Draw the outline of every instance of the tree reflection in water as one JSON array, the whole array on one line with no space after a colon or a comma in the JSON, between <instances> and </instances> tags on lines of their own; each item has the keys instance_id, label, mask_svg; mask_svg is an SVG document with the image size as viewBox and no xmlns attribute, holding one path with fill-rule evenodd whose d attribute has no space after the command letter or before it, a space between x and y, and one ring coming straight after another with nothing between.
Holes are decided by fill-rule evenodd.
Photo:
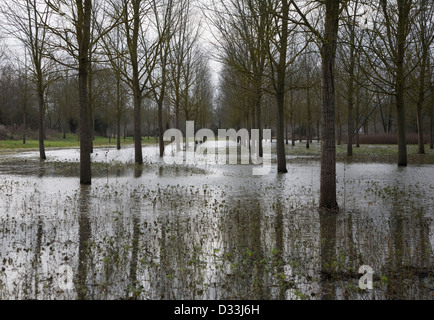
<instances>
[{"instance_id":1,"label":"tree reflection in water","mask_svg":"<svg viewBox=\"0 0 434 320\"><path fill-rule=\"evenodd\" d=\"M78 187L67 178L59 179L45 177L35 182L26 178L5 179L0 190L2 209L0 235L2 242L0 249L0 298L105 299L387 299L430 298L433 285L433 261L430 230L432 223L431 198L411 186L405 186L406 172L401 172L402 179L379 185L376 181L362 186L356 181L351 196L366 199L360 208L348 201L338 213L317 211L315 188L282 175L265 178L241 179L239 173L221 177L215 182L181 168L166 168L150 173L141 165L127 178L119 177L95 179L94 185ZM57 270L66 263L74 271L74 288L69 291L59 291ZM359 269L361 265L370 265L374 271L374 290L358 289ZM41 192L60 181L62 188Z\"/></svg>"}]
</instances>

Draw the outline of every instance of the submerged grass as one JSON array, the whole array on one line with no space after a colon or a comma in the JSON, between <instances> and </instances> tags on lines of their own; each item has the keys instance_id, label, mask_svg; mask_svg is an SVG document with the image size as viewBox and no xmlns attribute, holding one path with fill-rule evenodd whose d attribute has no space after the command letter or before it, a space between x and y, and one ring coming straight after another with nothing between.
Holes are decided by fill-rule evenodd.
<instances>
[{"instance_id":1,"label":"submerged grass","mask_svg":"<svg viewBox=\"0 0 434 320\"><path fill-rule=\"evenodd\" d=\"M404 178L395 183L376 177L372 180L345 176L345 189L337 191L346 201L339 212L325 219L317 210L317 191L307 175L300 177L296 166L292 175L257 178L232 171L222 177L202 168L164 165L160 162L148 162L141 166L129 163L93 162L95 183L88 187L67 184L63 177L78 176L79 163L4 160L0 166L2 181L0 185L0 241L0 299L295 299L430 299L434 288L432 237L432 182L418 181L418 176L404 184ZM358 272L361 265L370 265L374 270L374 290L360 290L358 282L361 276ZM72 289L64 290L59 287L61 265L69 265L74 272ZM313 165L306 162L300 146L300 158L293 160L311 169ZM385 146L383 153L393 156L393 151ZM309 152L318 152L320 146L313 146Z\"/></svg>"},{"instance_id":2,"label":"submerged grass","mask_svg":"<svg viewBox=\"0 0 434 320\"><path fill-rule=\"evenodd\" d=\"M310 199L311 193L308 189L289 189L284 197L278 197L279 190L258 182L256 187L265 192L261 202L255 197L238 198L238 194L230 194L225 186L185 185L152 186L141 184L133 187L127 183L112 185L100 185L75 191L71 194L47 197L40 193L24 193L22 202L14 202L12 195L24 187L22 182L16 183L11 181L4 184L0 191L6 198L6 213L2 213L0 236L4 244L0 253L0 298L63 299L316 299L428 299L433 288L432 250L427 242L429 223L423 214L413 210L418 208L403 189L382 188L372 182L366 192L381 197L385 192L397 200L407 214L403 216L380 212L373 216L370 210L345 210L325 221L310 201L300 202L298 196L303 195ZM358 268L363 264L371 265L375 271L374 290L360 290ZM59 265L70 265L75 273L72 290L59 290ZM246 194L242 187L238 193Z\"/></svg>"},{"instance_id":3,"label":"submerged grass","mask_svg":"<svg viewBox=\"0 0 434 320\"><path fill-rule=\"evenodd\" d=\"M337 161L344 162L342 161L353 162L372 162L393 163L397 162L398 150L397 145L365 144L367 145L361 144L360 147L353 147L353 157L347 157L347 145L343 144L336 146L336 155ZM289 155L301 157L307 157L317 159L321 158L321 146L319 142L310 143L310 149L306 148L305 143L297 143L296 146L286 146L286 154ZM427 147L425 149L426 154L418 154L418 145L407 145L407 155L409 164L434 164L434 150Z\"/></svg>"}]
</instances>

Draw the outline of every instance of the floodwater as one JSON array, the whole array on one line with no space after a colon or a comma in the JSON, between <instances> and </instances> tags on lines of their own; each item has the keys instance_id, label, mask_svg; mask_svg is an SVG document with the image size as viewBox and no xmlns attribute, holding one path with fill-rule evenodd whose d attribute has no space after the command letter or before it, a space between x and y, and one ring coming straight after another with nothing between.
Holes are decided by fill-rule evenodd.
<instances>
[{"instance_id":1,"label":"floodwater","mask_svg":"<svg viewBox=\"0 0 434 320\"><path fill-rule=\"evenodd\" d=\"M79 186L79 151L75 149L46 151L48 161L40 162L35 152L0 155L0 299L432 299L434 288L434 208L434 165L399 167L393 164L379 163L337 163L339 212L318 212L320 164L314 159L288 157L288 174L277 174L275 163L267 176L252 176L252 165L168 165L159 160L156 146L143 147L145 166L135 166L133 148L127 148L120 151L108 148L95 149L92 186ZM371 271L363 276L362 269Z\"/></svg>"}]
</instances>

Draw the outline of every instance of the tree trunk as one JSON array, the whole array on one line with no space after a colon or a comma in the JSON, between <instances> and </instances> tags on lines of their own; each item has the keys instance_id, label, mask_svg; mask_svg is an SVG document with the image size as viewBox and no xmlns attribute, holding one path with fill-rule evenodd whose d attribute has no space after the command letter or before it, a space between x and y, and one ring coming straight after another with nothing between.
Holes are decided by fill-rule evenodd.
<instances>
[{"instance_id":1,"label":"tree trunk","mask_svg":"<svg viewBox=\"0 0 434 320\"><path fill-rule=\"evenodd\" d=\"M164 137L163 118L163 101L162 97L165 95L162 93L161 92L161 97L159 101L158 102L158 116L159 136L159 155L161 159L164 155L164 141L163 137Z\"/></svg>"},{"instance_id":2,"label":"tree trunk","mask_svg":"<svg viewBox=\"0 0 434 320\"><path fill-rule=\"evenodd\" d=\"M347 128L348 132L347 143L347 156L349 157L353 156L353 137L354 133L353 116L353 106L354 102L353 97L353 92L354 88L353 85L354 77L354 73L353 64L351 64L350 71L350 77L348 91L349 91L348 96L348 121Z\"/></svg>"},{"instance_id":3,"label":"tree trunk","mask_svg":"<svg viewBox=\"0 0 434 320\"><path fill-rule=\"evenodd\" d=\"M277 105L277 139L276 143L277 151L278 173L287 173L286 162L285 148L284 135L284 91L281 92L277 94L276 93Z\"/></svg>"},{"instance_id":4,"label":"tree trunk","mask_svg":"<svg viewBox=\"0 0 434 320\"><path fill-rule=\"evenodd\" d=\"M308 88L307 95L307 118L306 137L306 148L308 149L310 148L311 136L311 115L310 96L310 91Z\"/></svg>"},{"instance_id":5,"label":"tree trunk","mask_svg":"<svg viewBox=\"0 0 434 320\"><path fill-rule=\"evenodd\" d=\"M77 38L79 46L79 66L78 73L79 95L80 117L80 184L87 185L91 184L91 138L89 106L88 85L89 61L90 29L90 25L92 4L92 0L84 0L84 7L77 2L77 20L76 24L77 30Z\"/></svg>"},{"instance_id":6,"label":"tree trunk","mask_svg":"<svg viewBox=\"0 0 434 320\"><path fill-rule=\"evenodd\" d=\"M397 122L398 128L398 166L407 166L407 156L406 133L405 96L405 70L404 72L405 64L406 40L409 16L408 18L409 10L407 13L407 3L398 1L398 18L396 46L397 46L395 61L396 69L395 85L396 95Z\"/></svg>"},{"instance_id":7,"label":"tree trunk","mask_svg":"<svg viewBox=\"0 0 434 320\"><path fill-rule=\"evenodd\" d=\"M93 77L92 70L92 58L91 51L89 48L88 73L88 78L87 82L88 88L88 101L89 119L90 123L89 127L91 140L90 138L90 152L93 153L93 141L95 137L94 132L94 128L95 124L93 110L93 91L92 80L93 82L92 75Z\"/></svg>"},{"instance_id":8,"label":"tree trunk","mask_svg":"<svg viewBox=\"0 0 434 320\"><path fill-rule=\"evenodd\" d=\"M27 125L26 120L27 116L26 118L26 112L24 109L23 116L23 144L26 144L26 127Z\"/></svg>"},{"instance_id":9,"label":"tree trunk","mask_svg":"<svg viewBox=\"0 0 434 320\"><path fill-rule=\"evenodd\" d=\"M353 16L352 24L350 26L350 60L349 73L348 96L347 102L348 106L348 120L347 128L348 132L347 141L347 156L349 157L353 156L353 143L354 127L353 118L354 96L355 69L356 58L355 51L355 38L356 16L358 5L358 0L355 3L355 12Z\"/></svg>"},{"instance_id":10,"label":"tree trunk","mask_svg":"<svg viewBox=\"0 0 434 320\"><path fill-rule=\"evenodd\" d=\"M418 153L421 154L425 154L424 139L423 127L422 108L421 100L419 100L417 104L417 118L418 138Z\"/></svg>"},{"instance_id":11,"label":"tree trunk","mask_svg":"<svg viewBox=\"0 0 434 320\"><path fill-rule=\"evenodd\" d=\"M180 130L180 111L179 102L178 99L175 105L175 128L179 130ZM177 139L176 142L176 150L179 151L181 150L181 143L179 139Z\"/></svg>"},{"instance_id":12,"label":"tree trunk","mask_svg":"<svg viewBox=\"0 0 434 320\"><path fill-rule=\"evenodd\" d=\"M359 132L359 131L358 129L356 132L356 147L359 148L360 148Z\"/></svg>"},{"instance_id":13,"label":"tree trunk","mask_svg":"<svg viewBox=\"0 0 434 320\"><path fill-rule=\"evenodd\" d=\"M282 30L280 42L279 57L279 63L277 73L277 90L276 94L277 104L277 139L276 143L277 151L278 173L287 173L285 149L284 134L284 117L285 95L285 87L286 65L287 54L288 34L288 19L287 19L289 12L289 4L286 0L282 2Z\"/></svg>"},{"instance_id":14,"label":"tree trunk","mask_svg":"<svg viewBox=\"0 0 434 320\"><path fill-rule=\"evenodd\" d=\"M44 160L46 159L44 141L44 92L41 85L37 85L39 86L38 91L38 99L39 119L39 147L40 159Z\"/></svg>"},{"instance_id":15,"label":"tree trunk","mask_svg":"<svg viewBox=\"0 0 434 320\"><path fill-rule=\"evenodd\" d=\"M286 121L285 126L285 133L286 145L289 145L289 135L288 124Z\"/></svg>"},{"instance_id":16,"label":"tree trunk","mask_svg":"<svg viewBox=\"0 0 434 320\"><path fill-rule=\"evenodd\" d=\"M426 44L425 37L425 28L423 25L421 34L422 40L421 39L422 44L422 48L423 52L422 51L421 69L419 77L419 88L417 106L417 117L418 139L418 154L425 154L423 124L422 109L424 104L425 98L425 87L426 71L429 66L428 52L428 48Z\"/></svg>"},{"instance_id":17,"label":"tree trunk","mask_svg":"<svg viewBox=\"0 0 434 320\"><path fill-rule=\"evenodd\" d=\"M429 131L430 149L434 149L433 129L434 123L434 82L431 87L431 100L430 115L430 119L429 124L430 122Z\"/></svg>"},{"instance_id":18,"label":"tree trunk","mask_svg":"<svg viewBox=\"0 0 434 320\"><path fill-rule=\"evenodd\" d=\"M434 149L433 129L434 124L433 117L433 104L432 104L430 112L430 126L429 131L430 149Z\"/></svg>"},{"instance_id":19,"label":"tree trunk","mask_svg":"<svg viewBox=\"0 0 434 320\"><path fill-rule=\"evenodd\" d=\"M141 139L141 109L142 95L139 89L139 85L137 84L133 87L135 87L134 92L134 134L135 156L135 163L139 164L143 164L143 159Z\"/></svg>"},{"instance_id":20,"label":"tree trunk","mask_svg":"<svg viewBox=\"0 0 434 320\"><path fill-rule=\"evenodd\" d=\"M327 208L338 208L336 196L336 157L335 134L335 85L334 70L335 60L338 30L339 14L339 7L340 1L330 0L325 1L326 10L325 15L324 36L321 53L322 59L322 73L323 93L322 116L322 121L323 125L322 130L321 167L320 188L320 197L319 206Z\"/></svg>"},{"instance_id":21,"label":"tree trunk","mask_svg":"<svg viewBox=\"0 0 434 320\"><path fill-rule=\"evenodd\" d=\"M255 149L258 153L258 156L261 157L263 156L263 141L262 143L263 138L262 125L261 104L262 96L261 89L258 89L256 93L255 109L256 113L256 127L259 131L259 141L255 141Z\"/></svg>"},{"instance_id":22,"label":"tree trunk","mask_svg":"<svg viewBox=\"0 0 434 320\"><path fill-rule=\"evenodd\" d=\"M88 104L87 86L88 76L87 57L80 58L79 75L79 90L80 112L80 183L85 185L87 184L91 184L91 139L92 141L90 126L90 122Z\"/></svg>"},{"instance_id":23,"label":"tree trunk","mask_svg":"<svg viewBox=\"0 0 434 320\"><path fill-rule=\"evenodd\" d=\"M121 148L121 122L120 117L118 117L117 122L117 150L120 150Z\"/></svg>"}]
</instances>

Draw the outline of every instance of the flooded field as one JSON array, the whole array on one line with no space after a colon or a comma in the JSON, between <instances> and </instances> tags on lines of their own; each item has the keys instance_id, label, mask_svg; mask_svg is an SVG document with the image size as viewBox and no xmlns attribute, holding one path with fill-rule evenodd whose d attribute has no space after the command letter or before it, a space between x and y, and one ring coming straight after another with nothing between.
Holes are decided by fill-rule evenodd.
<instances>
[{"instance_id":1,"label":"flooded field","mask_svg":"<svg viewBox=\"0 0 434 320\"><path fill-rule=\"evenodd\" d=\"M167 165L158 159L156 146L143 147L145 165L135 166L133 149L95 149L92 186L79 186L78 149L47 151L48 162L39 162L36 152L14 153L0 156L0 299L432 299L434 290L434 165L422 165L399 168L394 164L375 162L367 164L339 162L337 166L339 212L323 214L318 211L320 163L315 159L288 156L288 174L278 174L274 164L270 175L253 176L251 165ZM363 275L358 270L363 266L372 270L372 288L360 289L359 282Z\"/></svg>"}]
</instances>

